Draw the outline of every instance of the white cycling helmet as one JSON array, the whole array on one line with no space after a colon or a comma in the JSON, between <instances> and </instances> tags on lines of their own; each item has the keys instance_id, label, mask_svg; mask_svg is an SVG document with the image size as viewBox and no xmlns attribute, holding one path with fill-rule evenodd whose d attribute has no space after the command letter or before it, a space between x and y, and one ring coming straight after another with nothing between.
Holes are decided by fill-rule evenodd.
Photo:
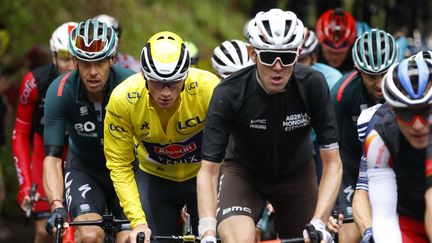
<instances>
[{"instance_id":1,"label":"white cycling helmet","mask_svg":"<svg viewBox=\"0 0 432 243\"><path fill-rule=\"evenodd\" d=\"M69 35L72 30L73 29L77 26L77 22L68 22L59 26L52 34L50 41L50 49L53 54L57 53L60 50L68 51L69 49L68 43L69 39Z\"/></svg>"},{"instance_id":2,"label":"white cycling helmet","mask_svg":"<svg viewBox=\"0 0 432 243\"><path fill-rule=\"evenodd\" d=\"M96 16L93 18L97 20L100 22L101 22L105 23L108 27L112 27L116 33L118 38L120 38L121 31L121 27L119 21L113 17L105 14L101 14Z\"/></svg>"},{"instance_id":3,"label":"white cycling helmet","mask_svg":"<svg viewBox=\"0 0 432 243\"><path fill-rule=\"evenodd\" d=\"M245 67L249 66L253 64L252 60L249 57L247 49L247 45L245 42L238 40L232 40L228 41L225 41L214 49L212 59L211 57L212 66L221 78L225 78L231 74Z\"/></svg>"},{"instance_id":4,"label":"white cycling helmet","mask_svg":"<svg viewBox=\"0 0 432 243\"><path fill-rule=\"evenodd\" d=\"M432 60L432 51L422 51L418 52L415 56L414 55L415 59L421 59L419 60L428 59Z\"/></svg>"},{"instance_id":5,"label":"white cycling helmet","mask_svg":"<svg viewBox=\"0 0 432 243\"><path fill-rule=\"evenodd\" d=\"M317 37L314 31L309 29L305 27L304 30L304 39L300 55L308 55L314 53L316 49L319 42Z\"/></svg>"},{"instance_id":6,"label":"white cycling helmet","mask_svg":"<svg viewBox=\"0 0 432 243\"><path fill-rule=\"evenodd\" d=\"M404 108L416 105L424 105L432 103L432 60L428 59L421 60L413 58L403 59L402 62L393 64L388 70L383 79L382 88L383 95L386 101L394 107L400 108Z\"/></svg>"},{"instance_id":7,"label":"white cycling helmet","mask_svg":"<svg viewBox=\"0 0 432 243\"><path fill-rule=\"evenodd\" d=\"M247 35L250 43L254 48L259 49L275 50L276 49L297 49L303 44L304 28L302 21L291 11L283 11L280 9L272 9L266 12L261 12L257 13L254 19L249 22Z\"/></svg>"}]
</instances>

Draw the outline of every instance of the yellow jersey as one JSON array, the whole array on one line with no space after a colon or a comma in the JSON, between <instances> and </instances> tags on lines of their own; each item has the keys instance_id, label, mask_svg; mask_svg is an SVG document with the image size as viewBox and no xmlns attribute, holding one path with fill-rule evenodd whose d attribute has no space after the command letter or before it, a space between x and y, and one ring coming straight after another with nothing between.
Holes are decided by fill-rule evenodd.
<instances>
[{"instance_id":1,"label":"yellow jersey","mask_svg":"<svg viewBox=\"0 0 432 243\"><path fill-rule=\"evenodd\" d=\"M152 106L144 78L140 72L131 76L116 87L113 91L106 109L106 116L104 122L104 150L110 175L124 212L131 222L133 229L137 224L145 223L145 215L142 209L132 167L132 162L137 159L140 169L150 174L170 180L181 182L192 178L196 176L201 164L201 145L206 114L213 90L220 80L217 76L207 71L194 68L190 68L184 85L184 89L180 94L178 107L169 120L165 130L157 113L156 108Z\"/></svg>"}]
</instances>

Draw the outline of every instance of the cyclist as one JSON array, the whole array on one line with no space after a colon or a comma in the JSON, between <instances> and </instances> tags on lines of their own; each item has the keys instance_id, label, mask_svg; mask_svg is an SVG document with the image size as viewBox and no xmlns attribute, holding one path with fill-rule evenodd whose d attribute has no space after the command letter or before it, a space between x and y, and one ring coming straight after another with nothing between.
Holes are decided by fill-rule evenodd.
<instances>
[{"instance_id":1,"label":"cyclist","mask_svg":"<svg viewBox=\"0 0 432 243\"><path fill-rule=\"evenodd\" d=\"M366 138L365 143L365 155L368 169L367 171L369 195L372 212L373 237L375 242L402 242L407 243L414 242L418 243L429 242L425 228L425 215L426 171L425 167L426 151L429 140L429 125L428 121L432 100L432 60L404 59L400 64L392 64L383 80L382 89L385 100L390 104L392 111L387 113L376 123L374 128Z\"/></svg>"},{"instance_id":2,"label":"cyclist","mask_svg":"<svg viewBox=\"0 0 432 243\"><path fill-rule=\"evenodd\" d=\"M66 221L66 211L61 201L65 197L68 210L73 221L81 221L101 219L107 208L111 209L113 214L117 218L125 218L114 191L109 175L103 151L103 121L105 114L105 110L111 91L123 80L134 73L130 70L117 66L113 66L117 45L117 37L113 29L105 24L96 20L90 19L80 23L71 31L68 42L69 48L76 70L58 77L49 87L46 95L45 112L44 137L45 155L43 177L44 187L52 213L46 226L47 231L51 231L54 224L54 219L59 216ZM94 226L77 227L78 237L81 241L102 241L104 233L100 227ZM64 133L68 133L68 141L69 147L63 175L63 163L61 158L64 145ZM117 240L122 242L127 236L126 232L120 232L117 236Z\"/></svg>"},{"instance_id":3,"label":"cyclist","mask_svg":"<svg viewBox=\"0 0 432 243\"><path fill-rule=\"evenodd\" d=\"M168 31L163 31L153 35L143 48L141 54L142 72L130 77L115 89L108 104L104 130L105 140L104 147L107 163L115 189L133 230L130 234L130 241L134 242L138 232L144 231L147 241L151 235L180 235L177 223L179 213L186 203L187 212L190 216L193 232L197 232L198 221L196 191L196 175L201 164L201 144L207 109L213 89L219 82L217 76L207 71L190 67L190 56L182 38L176 34ZM132 166L136 158L139 168L134 172Z\"/></svg>"},{"instance_id":4,"label":"cyclist","mask_svg":"<svg viewBox=\"0 0 432 243\"><path fill-rule=\"evenodd\" d=\"M357 37L357 33L356 22L353 16L349 13L341 9L337 8L328 10L321 15L316 22L315 31L320 43L320 55L318 59L318 62L327 64L339 70L340 72L345 73L352 71L354 67L352 60L349 54L352 46Z\"/></svg>"},{"instance_id":5,"label":"cyclist","mask_svg":"<svg viewBox=\"0 0 432 243\"><path fill-rule=\"evenodd\" d=\"M362 110L383 102L381 90L381 80L384 74L393 63L397 62L398 50L395 40L390 34L382 30L376 29L371 29L371 31L365 33L357 39L353 46L352 57L357 70L349 73L345 74L331 90L331 95L338 123L340 151L343 164L343 177L337 202L338 207L343 210L345 218L352 219L352 200L359 170L359 164L362 152L361 142L357 138L357 120ZM360 240L360 235L354 223L346 223L338 232L339 242L354 242Z\"/></svg>"},{"instance_id":6,"label":"cyclist","mask_svg":"<svg viewBox=\"0 0 432 243\"><path fill-rule=\"evenodd\" d=\"M12 140L12 149L18 176L19 188L17 198L18 203L25 212L33 210L36 221L35 224L35 242L48 242L52 240L51 236L47 234L44 228L46 221L50 214L50 210L48 202L44 201L36 201L33 205L33 209L29 193L33 183L37 184L37 198L45 198L42 182L42 178L44 154L43 140L44 110L45 94L51 82L60 74L74 69L72 58L69 53L67 45L70 31L78 24L74 22L67 22L58 27L53 33L50 40L50 48L54 62L44 65L29 72L23 77L20 90L20 96Z\"/></svg>"},{"instance_id":7,"label":"cyclist","mask_svg":"<svg viewBox=\"0 0 432 243\"><path fill-rule=\"evenodd\" d=\"M141 71L141 67L139 61L136 60L133 56L123 53L117 52L115 60L116 65L133 70L135 72L139 72ZM94 19L95 19L106 24L108 27L112 27L115 31L117 35L118 39L118 45L120 44L122 29L119 21L113 17L105 14L101 14L94 17Z\"/></svg>"},{"instance_id":8,"label":"cyclist","mask_svg":"<svg viewBox=\"0 0 432 243\"><path fill-rule=\"evenodd\" d=\"M189 41L184 41L184 43L189 52L190 58L191 59L190 64L191 67L197 67L200 57L199 49L198 48L193 42Z\"/></svg>"},{"instance_id":9,"label":"cyclist","mask_svg":"<svg viewBox=\"0 0 432 243\"><path fill-rule=\"evenodd\" d=\"M353 199L353 215L356 223L361 232L363 232L362 243L373 242L372 233L372 219L368 191L367 164L366 158L364 152L365 149L363 145L363 152L360 163L360 172L357 181L356 190ZM363 143L365 139L373 129L375 125L390 109L389 105L386 101L385 105L378 104L362 111L357 122L357 127L359 136L359 140ZM431 52L424 51L416 54L414 58L421 60L425 58L431 59ZM426 215L424 219L427 219Z\"/></svg>"},{"instance_id":10,"label":"cyclist","mask_svg":"<svg viewBox=\"0 0 432 243\"><path fill-rule=\"evenodd\" d=\"M223 80L215 90L209 108L203 141L202 163L197 179L198 202L200 219L199 226L199 236L209 242L215 241L216 227L218 222L218 232L223 242L254 242L255 225L260 216L267 198L276 211L275 220L280 238L298 237L309 220L316 229L322 233L326 242L331 241L331 236L325 229L325 223L336 198L342 172L337 143L337 127L329 96L329 90L322 74L301 64L296 64L299 50L303 41L303 24L293 12L273 9L266 12L259 12L249 24L248 31L250 45L248 49L250 57L256 64L241 70ZM313 156L313 149L310 137L311 127L315 127L323 158L324 172L318 193ZM225 161L221 164L230 134L234 140L233 158ZM217 182L220 169L219 197L217 198ZM310 238L306 232L305 238Z\"/></svg>"},{"instance_id":11,"label":"cyclist","mask_svg":"<svg viewBox=\"0 0 432 243\"><path fill-rule=\"evenodd\" d=\"M227 40L223 42L213 50L213 54L211 59L211 63L213 68L221 79L225 78L237 71L253 64L248 54L247 47L247 43L239 40Z\"/></svg>"},{"instance_id":12,"label":"cyclist","mask_svg":"<svg viewBox=\"0 0 432 243\"><path fill-rule=\"evenodd\" d=\"M314 31L309 29L305 27L304 32L304 39L300 54L298 60L301 63L310 66L323 74L327 82L329 89L331 89L334 85L342 76L341 72L334 68L326 64L317 62L318 58L319 51L318 44L319 42ZM319 148L316 142L316 135L313 131L312 138L314 142L314 149L315 151L314 158L316 165L317 178L318 182L320 181L322 168L321 165L321 160L319 154Z\"/></svg>"}]
</instances>

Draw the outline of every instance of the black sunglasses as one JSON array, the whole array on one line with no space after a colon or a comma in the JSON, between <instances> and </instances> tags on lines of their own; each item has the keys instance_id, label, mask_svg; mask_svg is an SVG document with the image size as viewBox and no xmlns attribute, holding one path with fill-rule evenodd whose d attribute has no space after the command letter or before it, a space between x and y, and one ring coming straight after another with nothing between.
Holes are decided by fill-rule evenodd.
<instances>
[{"instance_id":1,"label":"black sunglasses","mask_svg":"<svg viewBox=\"0 0 432 243\"><path fill-rule=\"evenodd\" d=\"M265 50L261 50L255 49L255 51L258 56L259 61L263 64L267 66L273 66L279 58L281 62L282 66L286 67L292 65L297 61L298 57L298 50L285 51Z\"/></svg>"}]
</instances>

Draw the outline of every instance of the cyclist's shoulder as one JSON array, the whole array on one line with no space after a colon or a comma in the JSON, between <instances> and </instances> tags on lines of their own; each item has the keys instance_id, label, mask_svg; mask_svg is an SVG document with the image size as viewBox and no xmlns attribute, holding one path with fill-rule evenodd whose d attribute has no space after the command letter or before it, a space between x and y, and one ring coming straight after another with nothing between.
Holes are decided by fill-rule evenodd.
<instances>
[{"instance_id":1,"label":"cyclist's shoulder","mask_svg":"<svg viewBox=\"0 0 432 243\"><path fill-rule=\"evenodd\" d=\"M134 96L140 97L145 94L146 84L144 79L141 73L136 73L130 76L129 76L123 81L113 88L113 90L111 94L111 99L115 99L113 97L116 99L120 97L124 97L129 96L129 97Z\"/></svg>"},{"instance_id":2,"label":"cyclist's shoulder","mask_svg":"<svg viewBox=\"0 0 432 243\"><path fill-rule=\"evenodd\" d=\"M317 70L309 66L305 65L301 63L296 63L294 68L294 72L295 78L299 80L302 84L306 84L305 82L309 83L310 82L314 82L317 80L318 76L321 77L322 80L324 80L324 77L322 73L317 71Z\"/></svg>"},{"instance_id":3,"label":"cyclist's shoulder","mask_svg":"<svg viewBox=\"0 0 432 243\"><path fill-rule=\"evenodd\" d=\"M66 93L68 94L72 94L75 92L64 92L67 90L75 90L75 84L80 82L79 81L79 76L77 71L73 69L73 71L66 72L62 74L61 74L54 79L49 86L47 92L46 96L56 96L63 97Z\"/></svg>"},{"instance_id":4,"label":"cyclist's shoulder","mask_svg":"<svg viewBox=\"0 0 432 243\"><path fill-rule=\"evenodd\" d=\"M343 101L345 97L351 98L356 97L358 97L358 94L361 93L362 86L360 80L360 76L358 75L358 71L353 71L343 75L334 85L331 90L331 94L333 98L334 98L339 102Z\"/></svg>"},{"instance_id":5,"label":"cyclist's shoulder","mask_svg":"<svg viewBox=\"0 0 432 243\"><path fill-rule=\"evenodd\" d=\"M111 68L111 70L113 74L113 80L111 81L119 83L131 76L137 73L129 69L122 67L118 65L113 65Z\"/></svg>"},{"instance_id":6,"label":"cyclist's shoulder","mask_svg":"<svg viewBox=\"0 0 432 243\"><path fill-rule=\"evenodd\" d=\"M323 63L318 63L318 62L314 64L311 67L321 72L325 77L328 85L330 89L340 80L343 75L342 74L339 70L328 65Z\"/></svg>"},{"instance_id":7,"label":"cyclist's shoulder","mask_svg":"<svg viewBox=\"0 0 432 243\"><path fill-rule=\"evenodd\" d=\"M220 79L213 73L209 71L197 68L190 67L189 70L188 75L186 79L186 85L190 83L196 83L200 84L202 83L203 85L207 83L210 84L218 84L220 81Z\"/></svg>"}]
</instances>

